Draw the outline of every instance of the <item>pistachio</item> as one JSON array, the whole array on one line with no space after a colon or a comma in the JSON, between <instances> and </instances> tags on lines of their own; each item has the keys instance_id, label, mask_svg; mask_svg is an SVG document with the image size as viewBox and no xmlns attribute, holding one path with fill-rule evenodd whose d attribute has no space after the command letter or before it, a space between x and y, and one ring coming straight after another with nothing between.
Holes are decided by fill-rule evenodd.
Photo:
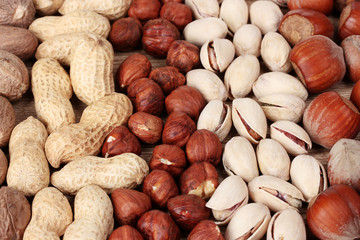
<instances>
[{"instance_id":1,"label":"pistachio","mask_svg":"<svg viewBox=\"0 0 360 240\"><path fill-rule=\"evenodd\" d=\"M257 26L261 31L264 35L269 32L276 32L283 16L283 14L279 6L274 3L275 2L268 1L262 0L264 1L257 1L253 2L250 6L249 12L250 18L251 23Z\"/></svg>"},{"instance_id":2,"label":"pistachio","mask_svg":"<svg viewBox=\"0 0 360 240\"><path fill-rule=\"evenodd\" d=\"M238 98L232 101L232 115L233 123L239 135L243 136L248 139L251 143L256 144L262 139L266 137L267 131L267 121L264 113L262 109L258 103L254 100L250 98Z\"/></svg>"},{"instance_id":3,"label":"pistachio","mask_svg":"<svg viewBox=\"0 0 360 240\"><path fill-rule=\"evenodd\" d=\"M259 76L260 72L260 64L258 59L253 55L246 55L238 57L232 62L228 68L225 73L224 80L225 86L231 99L244 97L251 92L252 86L255 81Z\"/></svg>"},{"instance_id":4,"label":"pistachio","mask_svg":"<svg viewBox=\"0 0 360 240\"><path fill-rule=\"evenodd\" d=\"M217 0L185 0L185 4L190 7L193 13L193 15L195 19L199 19L211 17L218 17L219 15L219 4Z\"/></svg>"},{"instance_id":5,"label":"pistachio","mask_svg":"<svg viewBox=\"0 0 360 240\"><path fill-rule=\"evenodd\" d=\"M235 54L235 50L234 46L230 40L226 39L220 39L218 38L207 42L201 47L200 54L200 58L201 62L205 69L209 70L213 72L223 72L230 64L234 58Z\"/></svg>"},{"instance_id":6,"label":"pistachio","mask_svg":"<svg viewBox=\"0 0 360 240\"><path fill-rule=\"evenodd\" d=\"M249 54L259 57L260 55L260 48L262 39L262 35L260 29L256 26L252 24L246 24L242 26L235 32L233 39L233 43L235 47L235 53L237 56Z\"/></svg>"},{"instance_id":7,"label":"pistachio","mask_svg":"<svg viewBox=\"0 0 360 240\"><path fill-rule=\"evenodd\" d=\"M256 150L256 154L260 171L265 175L271 175L282 179L286 181L290 179L290 158L286 151L279 142L272 139L262 139L259 143Z\"/></svg>"},{"instance_id":8,"label":"pistachio","mask_svg":"<svg viewBox=\"0 0 360 240\"><path fill-rule=\"evenodd\" d=\"M325 170L322 164L315 158L309 155L299 155L294 158L291 164L290 172L291 182L302 192L306 202L310 202L311 199L316 196L327 188L327 175Z\"/></svg>"},{"instance_id":9,"label":"pistachio","mask_svg":"<svg viewBox=\"0 0 360 240\"><path fill-rule=\"evenodd\" d=\"M253 147L249 141L245 137L236 136L229 140L225 145L223 154L222 159L223 165L225 170L228 175L239 175L247 182L251 181L255 177L259 176L259 173L257 164L255 151Z\"/></svg>"},{"instance_id":10,"label":"pistachio","mask_svg":"<svg viewBox=\"0 0 360 240\"><path fill-rule=\"evenodd\" d=\"M278 141L286 150L290 155L294 155L305 154L312 148L312 143L309 136L305 130L301 127L295 123L290 121L282 120L283 121L278 121L271 124L270 129L270 134L271 138Z\"/></svg>"},{"instance_id":11,"label":"pistachio","mask_svg":"<svg viewBox=\"0 0 360 240\"><path fill-rule=\"evenodd\" d=\"M255 202L259 202L264 204L269 207L271 211L277 212L289 208L294 208L298 209L301 208L304 198L300 190L290 183L282 179L273 176L267 175L262 175L255 178L248 183L249 193L250 198Z\"/></svg>"},{"instance_id":12,"label":"pistachio","mask_svg":"<svg viewBox=\"0 0 360 240\"><path fill-rule=\"evenodd\" d=\"M196 88L204 97L207 102L208 102L215 99L219 99L223 101L227 99L228 95L225 86L219 77L214 73L210 71L203 69L196 69L189 71L186 75L186 85Z\"/></svg>"},{"instance_id":13,"label":"pistachio","mask_svg":"<svg viewBox=\"0 0 360 240\"><path fill-rule=\"evenodd\" d=\"M296 123L301 120L306 106L304 100L297 96L290 94L286 94L280 93L278 94L274 94L268 95L261 97L258 101L268 119L274 122L281 120L286 120L291 121Z\"/></svg>"},{"instance_id":14,"label":"pistachio","mask_svg":"<svg viewBox=\"0 0 360 240\"><path fill-rule=\"evenodd\" d=\"M303 218L299 213L299 212L293 209L286 209L279 212L275 213L271 219L267 229L267 240L274 240L278 239L287 240L306 240L306 230Z\"/></svg>"},{"instance_id":15,"label":"pistachio","mask_svg":"<svg viewBox=\"0 0 360 240\"><path fill-rule=\"evenodd\" d=\"M271 218L270 212L268 207L263 204L259 203L250 203L241 208L235 213L233 217L229 223L225 232L225 239L233 240L260 239L265 235L267 228Z\"/></svg>"},{"instance_id":16,"label":"pistachio","mask_svg":"<svg viewBox=\"0 0 360 240\"><path fill-rule=\"evenodd\" d=\"M305 101L308 97L308 93L306 89L299 79L289 74L280 72L266 72L268 73L261 74L258 78L254 83L252 89L257 99L259 99L264 96L279 93L291 94L299 97Z\"/></svg>"},{"instance_id":17,"label":"pistachio","mask_svg":"<svg viewBox=\"0 0 360 240\"><path fill-rule=\"evenodd\" d=\"M226 104L220 100L211 100L205 107L202 111L198 119L197 125L197 129L206 129L213 132L218 136L220 141L223 141L231 130L232 123L231 116L231 111L230 106Z\"/></svg>"},{"instance_id":18,"label":"pistachio","mask_svg":"<svg viewBox=\"0 0 360 240\"><path fill-rule=\"evenodd\" d=\"M224 0L220 8L220 18L224 20L224 21L227 25L229 29L232 33L235 33L240 27L248 22L248 6L245 0Z\"/></svg>"},{"instance_id":19,"label":"pistachio","mask_svg":"<svg viewBox=\"0 0 360 240\"><path fill-rule=\"evenodd\" d=\"M233 175L235 176L230 176L224 179L219 185L216 189L212 196L206 204L205 206L211 209L214 217L218 222L216 223L222 225L228 223L236 211L248 203L248 189L246 184L243 179L239 176Z\"/></svg>"}]
</instances>

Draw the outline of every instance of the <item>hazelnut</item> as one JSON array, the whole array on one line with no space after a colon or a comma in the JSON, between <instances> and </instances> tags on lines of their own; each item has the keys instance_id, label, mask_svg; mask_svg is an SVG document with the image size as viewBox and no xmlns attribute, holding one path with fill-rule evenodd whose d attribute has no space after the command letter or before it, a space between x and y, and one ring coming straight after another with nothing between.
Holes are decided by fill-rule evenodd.
<instances>
[{"instance_id":1,"label":"hazelnut","mask_svg":"<svg viewBox=\"0 0 360 240\"><path fill-rule=\"evenodd\" d=\"M165 94L166 95L167 95L176 88L185 84L185 77L182 73L181 74L177 68L170 66L166 66L168 67L160 67L155 69L150 72L149 77L149 78L153 80L160 85L160 86Z\"/></svg>"},{"instance_id":2,"label":"hazelnut","mask_svg":"<svg viewBox=\"0 0 360 240\"><path fill-rule=\"evenodd\" d=\"M129 85L134 81L141 78L145 78L148 77L148 76L151 71L151 64L149 60L148 60L146 56L139 53L135 53L127 57L122 63L119 67L116 74L116 80L118 83L121 90L126 90Z\"/></svg>"},{"instance_id":3,"label":"hazelnut","mask_svg":"<svg viewBox=\"0 0 360 240\"><path fill-rule=\"evenodd\" d=\"M360 81L357 81L355 85L354 85L352 90L351 92L350 99L355 106L356 106L359 111L360 111Z\"/></svg>"},{"instance_id":4,"label":"hazelnut","mask_svg":"<svg viewBox=\"0 0 360 240\"><path fill-rule=\"evenodd\" d=\"M179 147L175 145L161 144L163 145L157 145L153 150L149 165L151 170L157 169L164 170L168 172L175 178L179 176L184 170L186 166L186 161L185 152Z\"/></svg>"},{"instance_id":5,"label":"hazelnut","mask_svg":"<svg viewBox=\"0 0 360 240\"><path fill-rule=\"evenodd\" d=\"M136 226L137 221L142 214L150 210L152 206L150 198L145 194L141 192L131 189L119 188L114 190L111 194L111 199L114 209L114 214L116 222L120 225L127 225Z\"/></svg>"},{"instance_id":6,"label":"hazelnut","mask_svg":"<svg viewBox=\"0 0 360 240\"><path fill-rule=\"evenodd\" d=\"M182 3L174 2L168 2L170 3L165 3L162 7L160 11L160 17L161 17L168 20L174 24L178 29L180 31L182 31L186 25L192 21L192 12L190 8L186 5Z\"/></svg>"},{"instance_id":7,"label":"hazelnut","mask_svg":"<svg viewBox=\"0 0 360 240\"><path fill-rule=\"evenodd\" d=\"M161 239L176 240L180 240L180 231L178 227L174 221L171 216L162 211L158 210L150 210L142 215L139 220L137 224L137 228L145 239Z\"/></svg>"},{"instance_id":8,"label":"hazelnut","mask_svg":"<svg viewBox=\"0 0 360 240\"><path fill-rule=\"evenodd\" d=\"M207 162L199 162L193 164L182 173L179 180L179 186L182 194L193 194L198 196L204 199L207 199L211 197L215 190L219 186L218 174L215 167L211 164Z\"/></svg>"},{"instance_id":9,"label":"hazelnut","mask_svg":"<svg viewBox=\"0 0 360 240\"><path fill-rule=\"evenodd\" d=\"M360 33L360 2L355 1L349 4L342 10L339 21L338 33L341 40L345 39L347 37L353 35L359 35Z\"/></svg>"},{"instance_id":10,"label":"hazelnut","mask_svg":"<svg viewBox=\"0 0 360 240\"><path fill-rule=\"evenodd\" d=\"M191 70L199 66L200 64L200 52L199 48L195 45L184 40L175 40L170 46L169 50L167 54L166 64L170 66L172 66L178 68L181 72L186 73Z\"/></svg>"},{"instance_id":11,"label":"hazelnut","mask_svg":"<svg viewBox=\"0 0 360 240\"><path fill-rule=\"evenodd\" d=\"M129 225L124 225L120 227L119 227L112 232L108 240L124 240L122 239L131 240L143 240L143 238L137 229Z\"/></svg>"},{"instance_id":12,"label":"hazelnut","mask_svg":"<svg viewBox=\"0 0 360 240\"><path fill-rule=\"evenodd\" d=\"M201 220L190 233L188 236L187 240L201 240L205 239L220 240L224 240L224 238L221 232L219 227L214 221L208 220Z\"/></svg>"},{"instance_id":13,"label":"hazelnut","mask_svg":"<svg viewBox=\"0 0 360 240\"><path fill-rule=\"evenodd\" d=\"M112 25L110 33L108 38L112 45L114 49L121 52L125 52L133 50L139 46L141 40L142 34L142 26L139 20L135 18L131 17L122 18L115 21Z\"/></svg>"},{"instance_id":14,"label":"hazelnut","mask_svg":"<svg viewBox=\"0 0 360 240\"><path fill-rule=\"evenodd\" d=\"M194 132L190 137L186 145L186 155L188 160L190 164L194 164L196 162L205 161L217 166L220 162L222 154L222 145L217 135L210 131L205 129L201 129Z\"/></svg>"},{"instance_id":15,"label":"hazelnut","mask_svg":"<svg viewBox=\"0 0 360 240\"><path fill-rule=\"evenodd\" d=\"M170 144L175 145L179 147L184 147L192 133L196 130L196 125L194 121L185 113L177 111L173 111L168 117L165 122L163 131L162 136L162 142L165 144Z\"/></svg>"},{"instance_id":16,"label":"hazelnut","mask_svg":"<svg viewBox=\"0 0 360 240\"><path fill-rule=\"evenodd\" d=\"M193 120L197 120L202 110L206 104L205 98L203 96L198 90L193 87L189 86L181 86L171 92L165 99L165 106L168 114L174 111L180 111L185 113L189 115Z\"/></svg>"},{"instance_id":17,"label":"hazelnut","mask_svg":"<svg viewBox=\"0 0 360 240\"><path fill-rule=\"evenodd\" d=\"M150 20L143 26L143 31L142 44L145 51L149 54L155 57L159 57L161 58L166 57L168 51L172 42L176 40L180 39L180 34L178 30L175 25L174 25L169 21L162 18Z\"/></svg>"},{"instance_id":18,"label":"hazelnut","mask_svg":"<svg viewBox=\"0 0 360 240\"><path fill-rule=\"evenodd\" d=\"M305 9L309 9L321 12L327 15L328 15L332 12L334 5L334 0L288 0L287 5L290 10L298 9L302 8Z\"/></svg>"},{"instance_id":19,"label":"hazelnut","mask_svg":"<svg viewBox=\"0 0 360 240\"><path fill-rule=\"evenodd\" d=\"M123 126L120 126L116 127L110 132L106 138L102 148L102 156L106 158L110 157L124 153L134 153L138 155L142 154L141 153L141 145L139 141L136 136L132 133L131 133L127 127Z\"/></svg>"},{"instance_id":20,"label":"hazelnut","mask_svg":"<svg viewBox=\"0 0 360 240\"><path fill-rule=\"evenodd\" d=\"M128 15L129 17L133 17L139 19L143 24L147 21L151 19L155 19L159 17L159 13L161 8L161 3L157 0L133 0L128 11Z\"/></svg>"},{"instance_id":21,"label":"hazelnut","mask_svg":"<svg viewBox=\"0 0 360 240\"><path fill-rule=\"evenodd\" d=\"M163 123L162 119L158 117L145 112L137 112L130 116L130 117L128 121L128 124L130 131L134 133L139 139L145 143L152 144L153 144L159 141L161 137L162 129L163 131Z\"/></svg>"},{"instance_id":22,"label":"hazelnut","mask_svg":"<svg viewBox=\"0 0 360 240\"><path fill-rule=\"evenodd\" d=\"M165 3L173 2L184 3L184 0L160 0L162 4L167 4Z\"/></svg>"},{"instance_id":23,"label":"hazelnut","mask_svg":"<svg viewBox=\"0 0 360 240\"><path fill-rule=\"evenodd\" d=\"M129 99L130 99L134 107L135 111L140 111L159 116L163 112L164 104L164 96L163 92L161 88L157 83L152 80L148 78L142 78L134 81L129 85L127 90Z\"/></svg>"},{"instance_id":24,"label":"hazelnut","mask_svg":"<svg viewBox=\"0 0 360 240\"><path fill-rule=\"evenodd\" d=\"M179 191L174 179L167 171L155 169L156 170L151 171L149 175L144 179L143 186L143 192L149 196L155 206L161 208L165 208L168 200L173 197L178 195Z\"/></svg>"},{"instance_id":25,"label":"hazelnut","mask_svg":"<svg viewBox=\"0 0 360 240\"><path fill-rule=\"evenodd\" d=\"M335 5L335 9L339 12L341 12L345 6L352 2L356 1L354 0L335 0L334 3Z\"/></svg>"},{"instance_id":26,"label":"hazelnut","mask_svg":"<svg viewBox=\"0 0 360 240\"><path fill-rule=\"evenodd\" d=\"M350 79L354 82L357 82L360 78L360 35L351 35L343 40L340 45L344 52L345 62L347 68L347 72L346 73Z\"/></svg>"}]
</instances>

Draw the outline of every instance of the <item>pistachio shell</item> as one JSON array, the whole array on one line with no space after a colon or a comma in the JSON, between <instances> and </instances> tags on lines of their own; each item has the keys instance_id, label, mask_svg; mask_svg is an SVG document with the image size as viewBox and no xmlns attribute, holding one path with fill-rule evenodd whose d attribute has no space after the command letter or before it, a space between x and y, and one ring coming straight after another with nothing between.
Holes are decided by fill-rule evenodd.
<instances>
[{"instance_id":1,"label":"pistachio shell","mask_svg":"<svg viewBox=\"0 0 360 240\"><path fill-rule=\"evenodd\" d=\"M271 218L270 212L267 206L263 204L259 203L250 203L241 208L235 213L233 217L229 223L225 232L225 239L229 240L240 239L238 240L244 239L248 239L257 240L262 238L265 234L269 223Z\"/></svg>"},{"instance_id":2,"label":"pistachio shell","mask_svg":"<svg viewBox=\"0 0 360 240\"><path fill-rule=\"evenodd\" d=\"M291 94L299 97L305 101L308 97L308 93L306 89L299 79L289 74L280 72L266 72L268 73L261 74L257 80L254 83L252 88L253 92L258 100L264 96L279 93Z\"/></svg>"},{"instance_id":3,"label":"pistachio shell","mask_svg":"<svg viewBox=\"0 0 360 240\"><path fill-rule=\"evenodd\" d=\"M199 19L211 17L218 17L219 15L220 7L219 9L219 4L217 0L185 0L185 4L190 7L193 13L193 15L195 19Z\"/></svg>"},{"instance_id":4,"label":"pistachio shell","mask_svg":"<svg viewBox=\"0 0 360 240\"><path fill-rule=\"evenodd\" d=\"M271 175L282 179L286 181L290 179L290 158L286 151L279 142L272 139L262 139L259 143L257 147L256 152L259 168L262 173L266 175Z\"/></svg>"},{"instance_id":5,"label":"pistachio shell","mask_svg":"<svg viewBox=\"0 0 360 240\"><path fill-rule=\"evenodd\" d=\"M248 139L251 143L256 144L262 139L266 137L267 131L267 121L264 113L262 109L258 103L254 100L250 98L238 98L232 101L232 115L233 123L238 133Z\"/></svg>"},{"instance_id":6,"label":"pistachio shell","mask_svg":"<svg viewBox=\"0 0 360 240\"><path fill-rule=\"evenodd\" d=\"M270 125L270 134L271 138L278 141L286 150L290 155L294 155L305 154L312 148L312 143L309 136L305 130L301 127L295 123L290 121L283 120L281 121L277 121Z\"/></svg>"},{"instance_id":7,"label":"pistachio shell","mask_svg":"<svg viewBox=\"0 0 360 240\"><path fill-rule=\"evenodd\" d=\"M306 106L305 102L299 97L294 95L288 94L279 93L275 94L268 95L261 97L258 101L268 119L274 122L281 120L286 120L291 121L296 123L301 120Z\"/></svg>"},{"instance_id":8,"label":"pistachio shell","mask_svg":"<svg viewBox=\"0 0 360 240\"><path fill-rule=\"evenodd\" d=\"M279 6L274 3L275 2L267 1L254 1L250 6L249 11L250 19L251 23L257 26L261 31L264 35L269 32L273 32L277 31L278 27L283 16L283 14Z\"/></svg>"},{"instance_id":9,"label":"pistachio shell","mask_svg":"<svg viewBox=\"0 0 360 240\"><path fill-rule=\"evenodd\" d=\"M220 14L220 18L224 20L228 27L231 32L235 33L240 27L248 22L248 6L245 0L224 0L222 4L221 3Z\"/></svg>"},{"instance_id":10,"label":"pistachio shell","mask_svg":"<svg viewBox=\"0 0 360 240\"><path fill-rule=\"evenodd\" d=\"M200 58L201 62L205 69L209 70L213 72L223 72L227 68L234 58L235 54L235 50L234 46L230 40L226 39L220 39L218 38L211 41L207 41L201 48L200 53Z\"/></svg>"},{"instance_id":11,"label":"pistachio shell","mask_svg":"<svg viewBox=\"0 0 360 240\"><path fill-rule=\"evenodd\" d=\"M239 175L247 182L251 181L251 180L259 175L255 152L253 147L247 139L243 137L237 136L229 140L225 145L222 160L224 168L228 175Z\"/></svg>"},{"instance_id":12,"label":"pistachio shell","mask_svg":"<svg viewBox=\"0 0 360 240\"><path fill-rule=\"evenodd\" d=\"M224 179L219 185L216 189L212 196L206 204L206 207L212 209L215 220L221 221L216 224L225 224L229 222L235 212L240 208L248 203L248 189L246 184L243 179L239 176L233 175L235 176L230 176Z\"/></svg>"},{"instance_id":13,"label":"pistachio shell","mask_svg":"<svg viewBox=\"0 0 360 240\"><path fill-rule=\"evenodd\" d=\"M219 77L214 73L210 71L203 69L197 69L189 71L186 75L186 85L196 88L197 90L201 92L207 102L217 99L224 101L227 99L228 95L225 86Z\"/></svg>"},{"instance_id":14,"label":"pistachio shell","mask_svg":"<svg viewBox=\"0 0 360 240\"><path fill-rule=\"evenodd\" d=\"M259 61L256 56L250 55L238 56L233 62L232 62L228 68L225 73L224 80L225 86L228 92L231 99L244 97L251 92L252 86L255 81L259 76L260 72L260 65Z\"/></svg>"},{"instance_id":15,"label":"pistachio shell","mask_svg":"<svg viewBox=\"0 0 360 240\"><path fill-rule=\"evenodd\" d=\"M260 55L260 48L262 39L262 35L260 29L256 26L252 24L246 24L242 26L235 32L233 39L233 43L235 47L235 53L237 56L249 54L259 57Z\"/></svg>"},{"instance_id":16,"label":"pistachio shell","mask_svg":"<svg viewBox=\"0 0 360 240\"><path fill-rule=\"evenodd\" d=\"M326 172L322 164L315 158L309 155L299 155L294 158L291 164L290 173L291 181L303 194L305 201L310 202L311 199L316 196L327 188L327 177Z\"/></svg>"},{"instance_id":17,"label":"pistachio shell","mask_svg":"<svg viewBox=\"0 0 360 240\"><path fill-rule=\"evenodd\" d=\"M300 190L290 183L282 179L278 178L268 175L262 175L255 178L248 183L249 193L250 198L255 202L259 202L264 204L269 207L271 211L277 212L289 208L301 208L302 204L304 200L303 196Z\"/></svg>"},{"instance_id":18,"label":"pistachio shell","mask_svg":"<svg viewBox=\"0 0 360 240\"><path fill-rule=\"evenodd\" d=\"M197 125L197 129L206 129L213 132L218 136L220 141L223 141L231 130L232 123L231 116L231 111L230 106L226 104L220 100L211 100L205 107L202 111L198 119Z\"/></svg>"}]
</instances>

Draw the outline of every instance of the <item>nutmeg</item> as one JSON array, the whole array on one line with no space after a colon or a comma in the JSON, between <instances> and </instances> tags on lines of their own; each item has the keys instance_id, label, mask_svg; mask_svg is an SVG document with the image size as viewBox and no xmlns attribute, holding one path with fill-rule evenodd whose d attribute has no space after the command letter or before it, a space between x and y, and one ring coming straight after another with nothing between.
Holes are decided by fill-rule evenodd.
<instances>
[{"instance_id":1,"label":"nutmeg","mask_svg":"<svg viewBox=\"0 0 360 240\"><path fill-rule=\"evenodd\" d=\"M130 116L130 117L128 121L128 125L130 130L142 141L149 144L153 144L159 141L161 137L161 135L163 128L163 123L162 119L158 117L145 112L137 112Z\"/></svg>"},{"instance_id":2,"label":"nutmeg","mask_svg":"<svg viewBox=\"0 0 360 240\"><path fill-rule=\"evenodd\" d=\"M340 39L342 40L349 36L354 35L359 35L360 33L360 2L355 1L351 3L350 3L342 10L339 21L338 32Z\"/></svg>"},{"instance_id":3,"label":"nutmeg","mask_svg":"<svg viewBox=\"0 0 360 240\"><path fill-rule=\"evenodd\" d=\"M109 240L124 240L122 239L131 240L143 240L143 238L137 229L129 225L124 225L122 226L117 228L113 231L109 237Z\"/></svg>"},{"instance_id":4,"label":"nutmeg","mask_svg":"<svg viewBox=\"0 0 360 240\"><path fill-rule=\"evenodd\" d=\"M128 11L128 15L129 17L133 17L139 19L143 24L147 21L153 19L155 19L159 17L159 13L161 8L161 4L159 0L133 0Z\"/></svg>"},{"instance_id":5,"label":"nutmeg","mask_svg":"<svg viewBox=\"0 0 360 240\"><path fill-rule=\"evenodd\" d=\"M200 52L199 48L195 45L184 40L176 40L171 44L167 54L166 63L167 65L177 67L181 72L186 73L200 65Z\"/></svg>"},{"instance_id":6,"label":"nutmeg","mask_svg":"<svg viewBox=\"0 0 360 240\"><path fill-rule=\"evenodd\" d=\"M168 66L164 67L160 67L152 70L149 75L149 78L153 80L160 85L165 95L167 95L176 88L185 84L185 77L182 73L181 74L177 68L171 66Z\"/></svg>"},{"instance_id":7,"label":"nutmeg","mask_svg":"<svg viewBox=\"0 0 360 240\"><path fill-rule=\"evenodd\" d=\"M3 151L0 148L0 186L3 183L6 177L8 166L8 161ZM185 158L185 154L184 152L184 156Z\"/></svg>"},{"instance_id":8,"label":"nutmeg","mask_svg":"<svg viewBox=\"0 0 360 240\"><path fill-rule=\"evenodd\" d=\"M178 29L179 31L183 30L185 26L193 20L192 16L192 12L190 8L186 5L182 3L174 2L168 2L163 5L160 11L160 17L164 18L168 20L174 24Z\"/></svg>"},{"instance_id":9,"label":"nutmeg","mask_svg":"<svg viewBox=\"0 0 360 240\"><path fill-rule=\"evenodd\" d=\"M0 25L9 25L11 26L24 28L28 28L30 24L34 21L36 11L32 0L2 0L0 3Z\"/></svg>"},{"instance_id":10,"label":"nutmeg","mask_svg":"<svg viewBox=\"0 0 360 240\"><path fill-rule=\"evenodd\" d=\"M141 40L142 34L142 26L140 22L137 18L128 17L126 18L121 18L117 20L112 24L110 33L108 38L112 45L114 49L121 52L125 52L133 50L139 46Z\"/></svg>"}]
</instances>

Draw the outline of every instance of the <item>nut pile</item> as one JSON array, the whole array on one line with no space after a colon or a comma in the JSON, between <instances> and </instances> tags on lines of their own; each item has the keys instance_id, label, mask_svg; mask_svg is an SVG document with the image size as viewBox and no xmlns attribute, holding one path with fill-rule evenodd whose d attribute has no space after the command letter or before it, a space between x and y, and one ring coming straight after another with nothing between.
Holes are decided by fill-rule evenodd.
<instances>
[{"instance_id":1,"label":"nut pile","mask_svg":"<svg viewBox=\"0 0 360 240\"><path fill-rule=\"evenodd\" d=\"M274 0L270 1L220 0L5 0L0 3L0 100L1 106L0 149L0 239L74 239L109 240L124 239L300 239L312 238L327 239L360 239L360 141L356 139L360 130L360 74L359 69L360 3L352 0ZM16 124L14 106L28 91L32 93L35 114ZM347 82L352 91L349 99L335 90L340 81ZM327 163L319 161L313 153L312 147L329 152ZM73 98L85 106L77 123ZM114 60L120 53L126 56L118 67L114 68ZM153 67L154 59L163 61L162 67ZM336 23L330 20L330 15L340 15ZM153 150L146 158L143 149Z\"/></svg>"}]
</instances>

